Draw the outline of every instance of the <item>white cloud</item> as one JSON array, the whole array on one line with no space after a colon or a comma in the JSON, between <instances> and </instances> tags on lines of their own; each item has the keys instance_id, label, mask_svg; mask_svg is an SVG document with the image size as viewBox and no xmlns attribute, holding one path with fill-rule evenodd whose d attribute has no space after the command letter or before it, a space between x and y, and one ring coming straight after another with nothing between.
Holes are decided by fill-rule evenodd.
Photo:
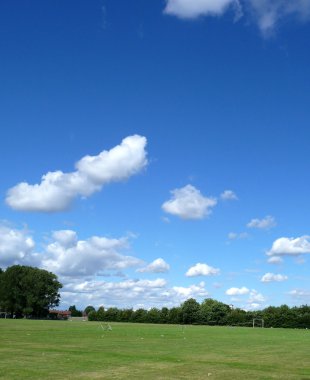
<instances>
[{"instance_id":1,"label":"white cloud","mask_svg":"<svg viewBox=\"0 0 310 380\"><path fill-rule=\"evenodd\" d=\"M122 252L129 247L128 239L125 237L118 239L112 239L104 237L93 236L85 240L78 240L74 231L66 230L54 232L53 237L54 241L47 245L44 258L42 261L42 266L62 276L91 276L99 273L102 271L117 271L143 264L140 259L130 256L123 255Z\"/></svg>"},{"instance_id":2,"label":"white cloud","mask_svg":"<svg viewBox=\"0 0 310 380\"><path fill-rule=\"evenodd\" d=\"M171 191L172 195L171 199L162 205L162 209L166 212L170 214L175 215L183 219L202 219L207 216L211 213L211 208L215 206L217 202L215 198L209 198L202 195L198 189L191 185L184 186L185 187Z\"/></svg>"},{"instance_id":3,"label":"white cloud","mask_svg":"<svg viewBox=\"0 0 310 380\"><path fill-rule=\"evenodd\" d=\"M290 256L294 256L302 254L306 254L310 253L310 236L302 236L297 238L291 238L283 237L278 239L274 241L271 249L267 253L267 255L272 256L283 256L285 255Z\"/></svg>"},{"instance_id":4,"label":"white cloud","mask_svg":"<svg viewBox=\"0 0 310 380\"><path fill-rule=\"evenodd\" d=\"M297 300L303 303L304 304L309 304L310 302L310 291L308 290L299 289L295 289L289 292L289 293L292 298L296 301Z\"/></svg>"},{"instance_id":5,"label":"white cloud","mask_svg":"<svg viewBox=\"0 0 310 380\"><path fill-rule=\"evenodd\" d=\"M264 306L264 304L266 301L265 297L255 289L253 289L249 292L249 296L245 304L244 304L240 307L245 310L255 310L262 309ZM239 302L240 302L240 300L236 300Z\"/></svg>"},{"instance_id":6,"label":"white cloud","mask_svg":"<svg viewBox=\"0 0 310 380\"><path fill-rule=\"evenodd\" d=\"M238 200L238 198L236 194L231 190L225 190L220 196L221 199L225 201L228 200Z\"/></svg>"},{"instance_id":7,"label":"white cloud","mask_svg":"<svg viewBox=\"0 0 310 380\"><path fill-rule=\"evenodd\" d=\"M268 263L273 264L280 264L284 261L283 260L281 257L277 256L274 256L270 257L267 261Z\"/></svg>"},{"instance_id":8,"label":"white cloud","mask_svg":"<svg viewBox=\"0 0 310 380\"><path fill-rule=\"evenodd\" d=\"M310 2L307 0L295 0L293 1L289 0L249 0L249 10L256 21L259 27L263 34L267 34L273 31L279 21L284 18L288 16L294 16L301 20L308 20L310 16Z\"/></svg>"},{"instance_id":9,"label":"white cloud","mask_svg":"<svg viewBox=\"0 0 310 380\"><path fill-rule=\"evenodd\" d=\"M228 6L239 1L235 0L168 0L166 7L164 11L167 14L176 16L180 18L187 19L191 19L196 18L201 16L212 15L220 15L224 13Z\"/></svg>"},{"instance_id":10,"label":"white cloud","mask_svg":"<svg viewBox=\"0 0 310 380\"><path fill-rule=\"evenodd\" d=\"M265 297L260 293L257 290L253 289L252 289L250 293L250 295L248 301L249 304L257 303L260 304L266 301Z\"/></svg>"},{"instance_id":11,"label":"white cloud","mask_svg":"<svg viewBox=\"0 0 310 380\"><path fill-rule=\"evenodd\" d=\"M272 228L276 226L276 222L274 217L270 216L266 216L265 218L261 219L252 219L247 225L248 228L252 228L263 229L267 230Z\"/></svg>"},{"instance_id":12,"label":"white cloud","mask_svg":"<svg viewBox=\"0 0 310 380\"><path fill-rule=\"evenodd\" d=\"M22 263L26 265L31 264L35 265L38 259L38 254L34 253L35 243L33 239L26 230L19 230L8 227L9 226L0 225L0 266L5 267Z\"/></svg>"},{"instance_id":13,"label":"white cloud","mask_svg":"<svg viewBox=\"0 0 310 380\"><path fill-rule=\"evenodd\" d=\"M177 297L175 298L179 301L177 304L181 303L179 302L184 302L185 300L190 298L205 297L209 296L209 293L206 291L204 282L201 282L197 285L192 285L188 287L179 287L175 286L173 287L171 292L170 293L170 297Z\"/></svg>"},{"instance_id":14,"label":"white cloud","mask_svg":"<svg viewBox=\"0 0 310 380\"><path fill-rule=\"evenodd\" d=\"M248 233L245 232L239 233L230 232L228 235L228 239L231 240L240 240L245 239L249 237Z\"/></svg>"},{"instance_id":15,"label":"white cloud","mask_svg":"<svg viewBox=\"0 0 310 380\"><path fill-rule=\"evenodd\" d=\"M162 258L158 258L151 263L145 267L137 270L137 272L144 273L148 273L146 272L153 273L163 273L169 271L170 267Z\"/></svg>"},{"instance_id":16,"label":"white cloud","mask_svg":"<svg viewBox=\"0 0 310 380\"><path fill-rule=\"evenodd\" d=\"M145 148L147 142L145 137L134 135L123 139L122 143L108 151L102 151L98 156L86 156L76 163L76 171L69 173L64 173L60 171L49 172L43 176L40 184L31 185L25 182L23 182L8 190L6 199L6 203L12 208L21 211L53 212L66 210L71 204L75 198L80 196L87 197L99 190L107 183L125 180L137 173L147 165L147 161Z\"/></svg>"},{"instance_id":17,"label":"white cloud","mask_svg":"<svg viewBox=\"0 0 310 380\"><path fill-rule=\"evenodd\" d=\"M236 240L238 238L239 234L232 232L231 231L228 235L228 239L231 240Z\"/></svg>"},{"instance_id":18,"label":"white cloud","mask_svg":"<svg viewBox=\"0 0 310 380\"><path fill-rule=\"evenodd\" d=\"M216 268L214 268L206 264L198 263L197 264L188 269L187 273L186 271L186 276L189 277L205 276L218 275L220 272L220 270Z\"/></svg>"},{"instance_id":19,"label":"white cloud","mask_svg":"<svg viewBox=\"0 0 310 380\"><path fill-rule=\"evenodd\" d=\"M129 279L119 282L111 282L90 280L82 281L73 281L65 284L62 294L62 302L69 305L73 302L84 305L89 303L93 304L97 307L102 304L106 307L116 306L121 308L128 307L132 307L137 308L138 305L142 303L152 306L161 301L161 296L166 290L167 281L159 278L154 280L139 280Z\"/></svg>"},{"instance_id":20,"label":"white cloud","mask_svg":"<svg viewBox=\"0 0 310 380\"><path fill-rule=\"evenodd\" d=\"M239 288L233 287L225 291L226 294L231 296L242 295L248 294L251 291L248 288L244 287Z\"/></svg>"},{"instance_id":21,"label":"white cloud","mask_svg":"<svg viewBox=\"0 0 310 380\"><path fill-rule=\"evenodd\" d=\"M220 16L233 7L235 14L235 20L240 19L243 15L247 19L251 19L258 27L262 34L266 36L273 32L280 21L288 17L294 17L298 20L304 22L310 20L310 4L309 0L168 0L164 12L164 13L184 19L195 19L202 16Z\"/></svg>"},{"instance_id":22,"label":"white cloud","mask_svg":"<svg viewBox=\"0 0 310 380\"><path fill-rule=\"evenodd\" d=\"M269 273L267 273L263 275L261 279L261 282L282 282L287 280L289 278L285 275Z\"/></svg>"},{"instance_id":23,"label":"white cloud","mask_svg":"<svg viewBox=\"0 0 310 380\"><path fill-rule=\"evenodd\" d=\"M67 248L75 246L78 240L76 232L71 230L60 230L58 231L54 231L52 235L54 240L59 243L62 247Z\"/></svg>"},{"instance_id":24,"label":"white cloud","mask_svg":"<svg viewBox=\"0 0 310 380\"><path fill-rule=\"evenodd\" d=\"M116 306L122 308L132 307L135 309L142 307L147 308L156 306L160 307L165 306L171 307L178 306L188 298L203 298L209 295L206 289L204 282L186 287L178 287L180 286L169 287L166 280L159 278L155 280L128 279L120 282L92 281L78 281L76 280L66 283L62 291L62 305L70 305L74 304L81 305L92 304L96 307L103 304L106 307Z\"/></svg>"},{"instance_id":25,"label":"white cloud","mask_svg":"<svg viewBox=\"0 0 310 380\"><path fill-rule=\"evenodd\" d=\"M255 310L260 309L261 305L260 303L252 302L254 303L249 303L245 309L246 310L250 311L251 310Z\"/></svg>"}]
</instances>

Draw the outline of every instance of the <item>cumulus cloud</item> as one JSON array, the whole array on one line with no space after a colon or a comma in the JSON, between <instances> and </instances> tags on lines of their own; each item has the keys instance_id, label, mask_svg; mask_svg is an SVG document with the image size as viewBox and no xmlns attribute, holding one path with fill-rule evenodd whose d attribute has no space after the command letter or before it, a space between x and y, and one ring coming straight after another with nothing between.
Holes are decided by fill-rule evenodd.
<instances>
[{"instance_id":1,"label":"cumulus cloud","mask_svg":"<svg viewBox=\"0 0 310 380\"><path fill-rule=\"evenodd\" d=\"M225 201L230 200L238 200L238 198L236 194L231 190L225 190L220 196L221 199Z\"/></svg>"},{"instance_id":2,"label":"cumulus cloud","mask_svg":"<svg viewBox=\"0 0 310 380\"><path fill-rule=\"evenodd\" d=\"M142 170L147 165L147 161L145 148L147 143L146 138L138 135L134 135L126 138L117 146L108 151L102 151L98 156L86 156L76 163L76 171L69 173L64 173L60 170L48 173L43 175L40 183L32 185L25 182L20 183L7 191L6 203L13 209L21 211L52 212L67 210L76 197L87 197L101 189L103 185L113 182L125 180Z\"/></svg>"},{"instance_id":3,"label":"cumulus cloud","mask_svg":"<svg viewBox=\"0 0 310 380\"><path fill-rule=\"evenodd\" d=\"M263 275L261 279L261 282L269 283L270 282L282 282L287 280L289 278L285 275L269 273L267 273Z\"/></svg>"},{"instance_id":4,"label":"cumulus cloud","mask_svg":"<svg viewBox=\"0 0 310 380\"><path fill-rule=\"evenodd\" d=\"M267 253L267 255L272 256L293 256L310 253L310 236L303 236L296 238L291 238L283 237L278 239L274 241L271 249Z\"/></svg>"},{"instance_id":5,"label":"cumulus cloud","mask_svg":"<svg viewBox=\"0 0 310 380\"><path fill-rule=\"evenodd\" d=\"M266 216L265 218L261 219L252 219L247 225L248 228L264 229L267 230L272 228L276 226L276 222L274 217L270 216Z\"/></svg>"},{"instance_id":6,"label":"cumulus cloud","mask_svg":"<svg viewBox=\"0 0 310 380\"><path fill-rule=\"evenodd\" d=\"M189 277L205 276L218 275L220 272L220 270L216 268L214 268L206 264L201 263L197 263L197 264L189 268L187 272L186 271L186 276Z\"/></svg>"},{"instance_id":7,"label":"cumulus cloud","mask_svg":"<svg viewBox=\"0 0 310 380\"><path fill-rule=\"evenodd\" d=\"M196 18L202 16L213 15L219 15L223 14L228 7L232 4L238 2L237 0L168 0L165 8L164 13L176 16L180 18L187 19L191 19Z\"/></svg>"},{"instance_id":8,"label":"cumulus cloud","mask_svg":"<svg viewBox=\"0 0 310 380\"><path fill-rule=\"evenodd\" d=\"M190 298L197 298L205 297L209 296L209 294L205 288L205 284L204 282L200 282L200 283L196 285L192 285L188 287L180 287L174 286L170 292L170 297L177 297L175 298L179 301L177 304L186 300Z\"/></svg>"},{"instance_id":9,"label":"cumulus cloud","mask_svg":"<svg viewBox=\"0 0 310 380\"><path fill-rule=\"evenodd\" d=\"M144 273L163 273L169 271L170 267L162 258L158 258L148 265L146 267L138 269L137 272Z\"/></svg>"},{"instance_id":10,"label":"cumulus cloud","mask_svg":"<svg viewBox=\"0 0 310 380\"><path fill-rule=\"evenodd\" d=\"M248 288L244 287L239 288L233 287L228 289L227 289L225 293L230 296L243 295L247 294L251 291Z\"/></svg>"},{"instance_id":11,"label":"cumulus cloud","mask_svg":"<svg viewBox=\"0 0 310 380\"><path fill-rule=\"evenodd\" d=\"M235 14L235 20L243 16L248 20L253 20L260 30L265 36L273 32L280 21L288 17L293 17L300 21L308 21L310 18L310 2L306 0L222 0L168 0L164 12L165 13L183 19L195 19L202 16L220 16L233 7Z\"/></svg>"},{"instance_id":12,"label":"cumulus cloud","mask_svg":"<svg viewBox=\"0 0 310 380\"><path fill-rule=\"evenodd\" d=\"M66 283L62 291L62 303L66 305L74 303L79 305L92 304L97 307L102 304L106 307L116 306L121 308L132 307L136 309L140 307L148 308L156 305L159 307L166 306L170 307L174 306L178 306L188 298L203 298L208 296L208 292L205 288L205 282L184 287L175 286L170 288L166 280L159 278L155 280L128 279L120 282L115 282L97 281L93 280L80 282L76 280Z\"/></svg>"},{"instance_id":13,"label":"cumulus cloud","mask_svg":"<svg viewBox=\"0 0 310 380\"><path fill-rule=\"evenodd\" d=\"M141 265L142 261L135 257L123 255L123 251L129 248L129 243L126 237L117 239L95 236L89 238L85 240L78 240L74 231L68 230L54 232L53 236L53 240L46 248L46 253L42 262L43 267L63 276L90 276L95 275L103 271L117 271L136 266Z\"/></svg>"},{"instance_id":14,"label":"cumulus cloud","mask_svg":"<svg viewBox=\"0 0 310 380\"><path fill-rule=\"evenodd\" d=\"M162 209L167 213L177 216L183 219L202 219L208 216L211 212L211 208L215 206L217 202L215 198L209 198L202 195L200 191L191 185L186 185L185 187L171 191L172 197L171 199L167 201L162 205Z\"/></svg>"},{"instance_id":15,"label":"cumulus cloud","mask_svg":"<svg viewBox=\"0 0 310 380\"><path fill-rule=\"evenodd\" d=\"M35 265L38 259L38 254L34 253L35 243L33 239L26 230L20 230L8 227L4 225L0 225L0 267L6 267L17 264L22 264L29 265L33 264Z\"/></svg>"},{"instance_id":16,"label":"cumulus cloud","mask_svg":"<svg viewBox=\"0 0 310 380\"><path fill-rule=\"evenodd\" d=\"M166 290L167 281L159 278L154 280L139 280L129 279L119 282L111 282L90 280L82 281L83 282L75 281L66 283L63 289L62 294L63 302L70 304L73 300L78 304L93 304L97 306L104 304L107 307L115 306L124 308L125 307L130 307L144 303L157 303L160 299L159 295Z\"/></svg>"},{"instance_id":17,"label":"cumulus cloud","mask_svg":"<svg viewBox=\"0 0 310 380\"><path fill-rule=\"evenodd\" d=\"M260 293L257 290L253 289L252 289L249 296L248 303L251 304L256 303L260 304L266 301L265 297Z\"/></svg>"}]
</instances>

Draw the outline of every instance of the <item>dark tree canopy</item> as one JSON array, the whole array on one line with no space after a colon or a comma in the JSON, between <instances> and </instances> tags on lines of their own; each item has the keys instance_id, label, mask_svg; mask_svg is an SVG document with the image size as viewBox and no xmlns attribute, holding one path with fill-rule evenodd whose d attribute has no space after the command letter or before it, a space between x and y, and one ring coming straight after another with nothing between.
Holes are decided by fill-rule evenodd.
<instances>
[{"instance_id":1,"label":"dark tree canopy","mask_svg":"<svg viewBox=\"0 0 310 380\"><path fill-rule=\"evenodd\" d=\"M69 307L69 311L71 312L71 316L74 317L82 317L83 314L82 311L77 309L75 305L73 305Z\"/></svg>"},{"instance_id":2,"label":"dark tree canopy","mask_svg":"<svg viewBox=\"0 0 310 380\"><path fill-rule=\"evenodd\" d=\"M59 305L60 297L59 290L62 286L58 280L56 275L48 271L28 266L15 265L6 269L4 272L0 273L0 308L9 313L14 314L18 317L25 315L31 315L35 317L45 317L48 313L48 309Z\"/></svg>"},{"instance_id":3,"label":"dark tree canopy","mask_svg":"<svg viewBox=\"0 0 310 380\"><path fill-rule=\"evenodd\" d=\"M267 327L309 328L310 328L310 306L305 305L290 308L286 305L275 307L269 307L265 309L256 311L246 311L210 298L206 299L200 304L194 299L190 298L178 307L173 307L170 309L164 306L161 310L154 307L148 310L140 308L134 311L131 309L120 309L113 307L106 310L102 306L96 311L92 310L88 315L89 321L126 322L151 323L191 324L214 325L224 326L222 325L252 327L254 320L259 320L264 319L264 326Z\"/></svg>"},{"instance_id":4,"label":"dark tree canopy","mask_svg":"<svg viewBox=\"0 0 310 380\"><path fill-rule=\"evenodd\" d=\"M95 308L93 306L90 305L86 307L84 311L84 314L85 312L87 316L90 312L95 311Z\"/></svg>"}]
</instances>

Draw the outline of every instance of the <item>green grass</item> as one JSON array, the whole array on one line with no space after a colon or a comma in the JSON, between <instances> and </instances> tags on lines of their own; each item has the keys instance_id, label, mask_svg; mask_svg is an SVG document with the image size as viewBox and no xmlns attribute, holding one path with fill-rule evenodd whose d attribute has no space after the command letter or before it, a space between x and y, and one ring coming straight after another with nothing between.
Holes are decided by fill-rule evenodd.
<instances>
[{"instance_id":1,"label":"green grass","mask_svg":"<svg viewBox=\"0 0 310 380\"><path fill-rule=\"evenodd\" d=\"M12 320L0 319L0 379L157 379L267 379L310 379L310 330L263 329L195 326L131 324L111 323L112 331L105 331L101 328L106 323L87 322Z\"/></svg>"}]
</instances>

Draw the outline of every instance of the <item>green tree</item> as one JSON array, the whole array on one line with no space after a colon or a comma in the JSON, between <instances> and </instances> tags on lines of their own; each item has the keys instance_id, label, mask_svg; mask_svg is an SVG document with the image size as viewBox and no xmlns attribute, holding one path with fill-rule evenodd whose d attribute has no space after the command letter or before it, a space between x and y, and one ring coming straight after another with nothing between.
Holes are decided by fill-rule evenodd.
<instances>
[{"instance_id":1,"label":"green tree","mask_svg":"<svg viewBox=\"0 0 310 380\"><path fill-rule=\"evenodd\" d=\"M136 310L132 313L131 320L133 322L145 323L147 320L147 311L145 309L141 308L140 308Z\"/></svg>"},{"instance_id":2,"label":"green tree","mask_svg":"<svg viewBox=\"0 0 310 380\"><path fill-rule=\"evenodd\" d=\"M227 318L231 311L229 305L223 303L213 299L209 298L203 301L200 308L199 322L203 324L218 325L223 325L227 323Z\"/></svg>"},{"instance_id":3,"label":"green tree","mask_svg":"<svg viewBox=\"0 0 310 380\"><path fill-rule=\"evenodd\" d=\"M97 320L100 321L104 321L105 319L105 310L103 306L100 306L97 311Z\"/></svg>"},{"instance_id":4,"label":"green tree","mask_svg":"<svg viewBox=\"0 0 310 380\"><path fill-rule=\"evenodd\" d=\"M182 322L186 324L190 324L198 322L200 306L198 302L195 299L191 298L187 300L181 305L182 318Z\"/></svg>"},{"instance_id":5,"label":"green tree","mask_svg":"<svg viewBox=\"0 0 310 380\"><path fill-rule=\"evenodd\" d=\"M157 308L151 308L147 313L147 314L146 318L147 322L152 323L160 323L161 321L161 314L159 309Z\"/></svg>"},{"instance_id":6,"label":"green tree","mask_svg":"<svg viewBox=\"0 0 310 380\"><path fill-rule=\"evenodd\" d=\"M71 312L71 316L74 317L81 317L83 315L82 311L78 310L75 305L73 305L69 307L69 311Z\"/></svg>"},{"instance_id":7,"label":"green tree","mask_svg":"<svg viewBox=\"0 0 310 380\"><path fill-rule=\"evenodd\" d=\"M168 319L169 309L166 307L162 307L162 309L160 311L160 322L163 323L168 323Z\"/></svg>"},{"instance_id":8,"label":"green tree","mask_svg":"<svg viewBox=\"0 0 310 380\"><path fill-rule=\"evenodd\" d=\"M119 317L120 313L118 308L114 307L110 307L112 308L108 308L105 313L105 317L104 320L107 321L119 321Z\"/></svg>"},{"instance_id":9,"label":"green tree","mask_svg":"<svg viewBox=\"0 0 310 380\"><path fill-rule=\"evenodd\" d=\"M97 312L94 310L93 310L89 312L88 315L88 320L91 321L97 321L98 319Z\"/></svg>"},{"instance_id":10,"label":"green tree","mask_svg":"<svg viewBox=\"0 0 310 380\"><path fill-rule=\"evenodd\" d=\"M181 308L179 307L172 307L168 312L167 319L167 323L176 324L178 324L182 322L182 315Z\"/></svg>"},{"instance_id":11,"label":"green tree","mask_svg":"<svg viewBox=\"0 0 310 380\"><path fill-rule=\"evenodd\" d=\"M248 321L247 313L246 311L239 308L231 308L229 313L227 316L227 323L228 325L237 326L250 326L252 322L253 321Z\"/></svg>"},{"instance_id":12,"label":"green tree","mask_svg":"<svg viewBox=\"0 0 310 380\"><path fill-rule=\"evenodd\" d=\"M128 322L131 321L133 312L133 309L124 309L120 310L119 320L124 322Z\"/></svg>"},{"instance_id":13,"label":"green tree","mask_svg":"<svg viewBox=\"0 0 310 380\"><path fill-rule=\"evenodd\" d=\"M59 290L62 286L58 280L56 275L48 271L27 266L14 265L8 268L1 274L0 285L0 307L6 311L20 318L23 314L30 315L37 317L43 317L47 315L49 308L51 308L59 305L60 297Z\"/></svg>"},{"instance_id":14,"label":"green tree","mask_svg":"<svg viewBox=\"0 0 310 380\"><path fill-rule=\"evenodd\" d=\"M84 311L85 314L88 315L89 315L90 312L95 311L95 308L92 306L87 306Z\"/></svg>"}]
</instances>

